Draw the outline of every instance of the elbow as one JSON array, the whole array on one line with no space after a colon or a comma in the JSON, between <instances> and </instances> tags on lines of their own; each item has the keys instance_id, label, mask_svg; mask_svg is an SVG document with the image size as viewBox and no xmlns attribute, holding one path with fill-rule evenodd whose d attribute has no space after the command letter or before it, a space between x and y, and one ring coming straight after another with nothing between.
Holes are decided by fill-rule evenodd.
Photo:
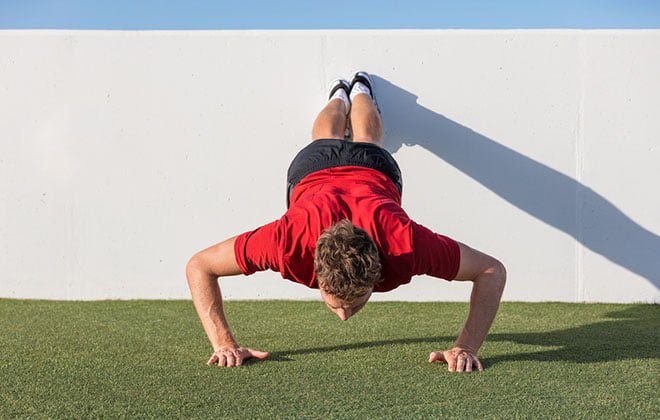
<instances>
[{"instance_id":1,"label":"elbow","mask_svg":"<svg viewBox=\"0 0 660 420\"><path fill-rule=\"evenodd\" d=\"M486 271L494 284L496 284L501 291L504 290L506 283L507 275L507 271L505 265L500 261L495 258L493 262L490 266Z\"/></svg>"},{"instance_id":2,"label":"elbow","mask_svg":"<svg viewBox=\"0 0 660 420\"><path fill-rule=\"evenodd\" d=\"M189 286L191 286L196 280L200 278L200 274L205 273L205 269L203 260L198 252L191 257L186 265L185 270L186 278Z\"/></svg>"},{"instance_id":3,"label":"elbow","mask_svg":"<svg viewBox=\"0 0 660 420\"><path fill-rule=\"evenodd\" d=\"M503 291L506 283L507 275L507 271L505 265L500 261L492 257L489 257L488 261L483 265L478 274L472 281L476 284L478 283L488 287L494 291Z\"/></svg>"}]
</instances>

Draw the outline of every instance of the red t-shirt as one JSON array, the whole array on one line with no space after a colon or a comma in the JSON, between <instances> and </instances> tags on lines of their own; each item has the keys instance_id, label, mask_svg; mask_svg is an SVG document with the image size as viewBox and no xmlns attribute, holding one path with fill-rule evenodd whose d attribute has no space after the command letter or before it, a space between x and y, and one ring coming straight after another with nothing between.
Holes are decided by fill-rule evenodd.
<instances>
[{"instance_id":1,"label":"red t-shirt","mask_svg":"<svg viewBox=\"0 0 660 420\"><path fill-rule=\"evenodd\" d=\"M280 219L237 236L234 247L236 260L242 272L246 275L269 269L280 272L282 277L305 285L312 288L318 288L314 267L314 254L317 240L324 229L345 218L368 233L380 251L383 280L375 286L374 291L385 292L410 282L412 276L425 274L449 280L454 279L458 271L460 256L458 244L450 238L435 233L410 219L401 206L401 197L394 183L385 175L377 170L356 166L344 166L317 171L303 178L292 192L290 208Z\"/></svg>"}]
</instances>

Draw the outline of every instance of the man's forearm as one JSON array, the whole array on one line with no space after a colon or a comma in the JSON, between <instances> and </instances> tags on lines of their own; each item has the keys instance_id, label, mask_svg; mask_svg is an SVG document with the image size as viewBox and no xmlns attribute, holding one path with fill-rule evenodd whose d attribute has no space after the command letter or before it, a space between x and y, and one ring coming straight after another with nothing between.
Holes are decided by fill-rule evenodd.
<instances>
[{"instance_id":1,"label":"man's forearm","mask_svg":"<svg viewBox=\"0 0 660 420\"><path fill-rule=\"evenodd\" d=\"M224 313L222 298L217 277L209 274L202 270L193 268L188 270L187 275L194 305L214 351L227 347L236 347L237 344L232 334Z\"/></svg>"},{"instance_id":2,"label":"man's forearm","mask_svg":"<svg viewBox=\"0 0 660 420\"><path fill-rule=\"evenodd\" d=\"M487 270L478 276L474 280L470 303L470 307L468 317L464 326L456 342L455 346L476 353L481 346L489 330L496 315L506 280L506 272L503 266Z\"/></svg>"}]
</instances>

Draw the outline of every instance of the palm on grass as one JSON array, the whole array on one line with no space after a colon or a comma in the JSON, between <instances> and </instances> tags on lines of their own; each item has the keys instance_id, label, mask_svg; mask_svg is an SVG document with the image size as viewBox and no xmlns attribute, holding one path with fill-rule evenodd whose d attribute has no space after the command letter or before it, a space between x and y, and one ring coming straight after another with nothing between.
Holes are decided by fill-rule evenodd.
<instances>
[{"instance_id":1,"label":"palm on grass","mask_svg":"<svg viewBox=\"0 0 660 420\"><path fill-rule=\"evenodd\" d=\"M475 368L479 371L483 371L483 367L476 355L473 352L456 347L449 350L432 352L429 356L429 364L438 361L447 363L449 372L471 372Z\"/></svg>"},{"instance_id":2,"label":"palm on grass","mask_svg":"<svg viewBox=\"0 0 660 420\"><path fill-rule=\"evenodd\" d=\"M242 365L244 361L253 358L261 360L266 359L269 355L269 353L248 348L240 347L230 348L221 349L213 353L207 364L212 365L231 367Z\"/></svg>"}]
</instances>

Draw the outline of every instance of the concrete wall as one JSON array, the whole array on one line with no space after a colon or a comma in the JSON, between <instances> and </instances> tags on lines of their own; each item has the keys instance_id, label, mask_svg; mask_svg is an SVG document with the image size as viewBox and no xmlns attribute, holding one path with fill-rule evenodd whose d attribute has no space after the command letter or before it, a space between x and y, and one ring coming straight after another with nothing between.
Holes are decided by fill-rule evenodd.
<instances>
[{"instance_id":1,"label":"concrete wall","mask_svg":"<svg viewBox=\"0 0 660 420\"><path fill-rule=\"evenodd\" d=\"M538 301L660 302L660 164L660 31L266 31L164 32L0 31L0 297L72 299L189 298L183 270L189 256L201 248L279 217L284 210L285 169L296 152L308 142L312 119L324 103L327 81L361 67L376 75L376 84L386 126L386 146L398 160L404 174L404 207L417 221L503 259L510 275L504 299ZM283 280L271 272L222 280L227 298L316 298L318 293ZM379 299L468 300L469 286L422 277Z\"/></svg>"}]
</instances>

